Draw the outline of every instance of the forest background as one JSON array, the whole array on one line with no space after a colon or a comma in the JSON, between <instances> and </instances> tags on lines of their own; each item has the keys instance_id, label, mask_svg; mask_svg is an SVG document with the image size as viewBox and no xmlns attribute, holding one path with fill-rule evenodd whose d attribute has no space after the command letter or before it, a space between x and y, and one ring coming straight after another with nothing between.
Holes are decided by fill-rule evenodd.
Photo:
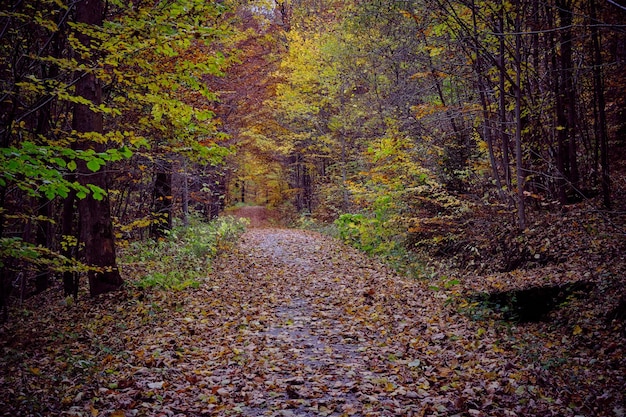
<instances>
[{"instance_id":1,"label":"forest background","mask_svg":"<svg viewBox=\"0 0 626 417\"><path fill-rule=\"evenodd\" d=\"M624 7L615 2L577 1L455 2L438 0L421 2L337 1L213 2L178 1L154 4L141 2L8 2L2 6L2 60L0 224L3 300L16 285L22 294L43 291L61 274L67 295L77 294L80 273L88 274L92 296L121 286L115 250L133 240L163 237L176 218L187 224L191 211L208 220L233 204L263 204L277 209L288 221L333 223L340 237L417 275L425 273L425 264L416 253L426 251L426 264L437 258L455 259L462 268L505 271L569 258L562 228L576 202L585 206L577 215L609 225L607 233L622 238L624 231L615 218L623 215L625 58ZM624 245L600 245L605 259L620 258ZM575 243L599 238L588 231L572 231Z\"/></svg>"},{"instance_id":2,"label":"forest background","mask_svg":"<svg viewBox=\"0 0 626 417\"><path fill-rule=\"evenodd\" d=\"M595 293L608 317L624 317L625 190L626 112L626 6L611 0L420 1L332 0L218 1L183 0L163 1L0 1L0 302L4 319L27 298L61 286L67 303L88 285L92 297L121 288L126 278L141 286L160 285L174 289L194 285L195 261L163 257L168 242L190 240L201 255L214 254L242 231L239 222L224 218L202 227L228 208L239 205L264 205L274 210L282 223L325 230L412 277L473 289L475 275L492 277L489 292L584 281L602 282ZM160 263L178 263L178 271L154 272ZM147 269L136 271L136 259L152 259Z\"/></svg>"}]
</instances>

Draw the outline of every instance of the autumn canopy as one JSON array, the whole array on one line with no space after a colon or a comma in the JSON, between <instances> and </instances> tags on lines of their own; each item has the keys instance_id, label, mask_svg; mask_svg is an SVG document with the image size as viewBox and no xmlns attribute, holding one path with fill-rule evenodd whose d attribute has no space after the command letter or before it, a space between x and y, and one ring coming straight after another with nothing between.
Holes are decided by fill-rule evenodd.
<instances>
[{"instance_id":1,"label":"autumn canopy","mask_svg":"<svg viewBox=\"0 0 626 417\"><path fill-rule=\"evenodd\" d=\"M624 353L626 218L626 7L620 1L576 0L168 0L0 0L0 395L0 412L9 415L151 415L162 410L168 415L499 415L625 416Z\"/></svg>"}]
</instances>

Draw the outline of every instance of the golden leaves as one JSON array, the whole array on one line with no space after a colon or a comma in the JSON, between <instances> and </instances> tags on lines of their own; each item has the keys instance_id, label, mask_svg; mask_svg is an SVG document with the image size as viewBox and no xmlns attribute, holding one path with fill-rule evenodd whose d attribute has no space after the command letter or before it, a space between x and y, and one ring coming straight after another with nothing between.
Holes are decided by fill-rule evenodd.
<instances>
[{"instance_id":1,"label":"golden leaves","mask_svg":"<svg viewBox=\"0 0 626 417\"><path fill-rule=\"evenodd\" d=\"M443 104L430 103L428 104L422 104L411 107L417 119L421 119L438 113L445 112L447 108Z\"/></svg>"}]
</instances>

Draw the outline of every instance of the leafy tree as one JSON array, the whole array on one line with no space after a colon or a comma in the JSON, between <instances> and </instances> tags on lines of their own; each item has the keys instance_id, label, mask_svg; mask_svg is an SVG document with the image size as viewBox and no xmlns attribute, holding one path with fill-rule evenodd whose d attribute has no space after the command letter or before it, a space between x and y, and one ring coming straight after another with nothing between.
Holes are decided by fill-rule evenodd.
<instances>
[{"instance_id":1,"label":"leafy tree","mask_svg":"<svg viewBox=\"0 0 626 417\"><path fill-rule=\"evenodd\" d=\"M558 201L563 205L602 190L607 207L610 203L610 178L606 153L610 137L605 133L606 119L619 120L618 113L606 114L605 90L598 92L606 73L613 73L619 56L599 53L603 41L609 45L614 43L617 19L605 15L609 9L588 1L539 3L533 0L509 2L431 0L406 2L355 2L309 1L276 2L287 48L279 67L275 99L268 101L273 108L273 134L251 136L251 144L261 140L284 155L295 208L332 219L348 211L375 217L377 197L394 196L393 201L403 201L394 208L393 220L410 224L413 216L440 215L459 203L453 195L476 195L472 200L515 208L518 231L526 228L528 209ZM426 173L432 188L424 194L395 194L393 184L371 181L379 178L380 160L372 159L370 153L392 138L402 138L405 158L397 160L400 172L410 172L412 164ZM412 189L412 180L398 176L406 189ZM572 37L572 31L580 29L580 37Z\"/></svg>"},{"instance_id":2,"label":"leafy tree","mask_svg":"<svg viewBox=\"0 0 626 417\"><path fill-rule=\"evenodd\" d=\"M218 163L227 151L218 144L222 137L212 121L211 105L217 98L206 87L205 75L221 73L225 59L212 45L233 34L226 26L226 5L183 0L156 6L111 2L105 10L103 2L18 2L3 9L1 17L5 30L0 34L2 83L1 146L2 171L0 179L3 292L23 263L57 268L66 271L66 293L76 293L78 264L68 258L80 258L88 267L92 296L116 288L121 284L115 261L114 232L111 215L122 210L118 205L130 202L120 199L119 179L129 177L117 169L127 166L123 158L156 166L185 166ZM63 205L62 228L50 227L44 243L42 228L55 224L54 208ZM146 170L136 169L133 186L144 183ZM40 208L17 215L20 206L31 207L36 200ZM130 224L141 224L136 217L128 220ZM80 213L80 225L76 222L75 209ZM137 198L138 194L126 192L127 197ZM162 195L168 202L172 196ZM37 233L31 232L38 223Z\"/></svg>"},{"instance_id":3,"label":"leafy tree","mask_svg":"<svg viewBox=\"0 0 626 417\"><path fill-rule=\"evenodd\" d=\"M101 174L95 174L93 182L85 181L85 176L98 171L106 162L129 156L131 152L125 147L117 149L92 148L88 146L68 146L82 135L83 144L102 136L101 114L108 110L99 104L100 97L90 50L93 35L98 33L97 25L101 16L90 16L83 7L67 7L55 2L36 4L32 2L19 2L5 9L2 17L4 30L0 39L3 77L1 130L3 167L0 183L2 199L2 246L3 288L16 275L15 268L22 269L22 284L30 272L23 263L61 268L67 267L64 257L59 257L54 248L60 242L38 232L38 244L33 243L31 230L35 224L47 225L54 221L46 215L53 212L48 201L57 197L68 198L75 195L84 200L89 194L94 202L90 207L83 205L83 218L93 215L101 203L106 207L104 182ZM115 275L114 251L100 258ZM110 219L102 218L101 228L110 227ZM42 207L37 210L29 210L35 200ZM112 241L102 242L110 249ZM100 244L93 239L89 239L89 244ZM74 175L80 171L80 179Z\"/></svg>"}]
</instances>

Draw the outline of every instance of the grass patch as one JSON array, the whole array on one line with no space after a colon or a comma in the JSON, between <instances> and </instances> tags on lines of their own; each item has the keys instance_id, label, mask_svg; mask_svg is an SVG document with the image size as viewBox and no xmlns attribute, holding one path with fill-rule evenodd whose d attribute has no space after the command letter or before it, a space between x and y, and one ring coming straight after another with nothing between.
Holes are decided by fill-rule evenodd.
<instances>
[{"instance_id":1,"label":"grass patch","mask_svg":"<svg viewBox=\"0 0 626 417\"><path fill-rule=\"evenodd\" d=\"M210 222L205 222L194 217L188 226L178 226L173 228L164 239L132 242L120 252L121 265L129 284L141 289L156 288L179 291L189 287L196 288L207 277L212 259L222 251L230 248L244 231L247 224L245 220L228 216L218 218Z\"/></svg>"}]
</instances>

